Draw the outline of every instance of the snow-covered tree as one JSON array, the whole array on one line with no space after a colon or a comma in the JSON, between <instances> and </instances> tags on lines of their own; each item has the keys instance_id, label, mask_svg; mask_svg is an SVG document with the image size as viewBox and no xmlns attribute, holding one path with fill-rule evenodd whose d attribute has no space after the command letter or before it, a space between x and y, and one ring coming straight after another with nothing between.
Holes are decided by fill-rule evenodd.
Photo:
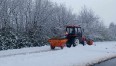
<instances>
[{"instance_id":1,"label":"snow-covered tree","mask_svg":"<svg viewBox=\"0 0 116 66\"><path fill-rule=\"evenodd\" d=\"M109 32L109 34L110 38L109 36L110 40L116 40L116 26L112 21L109 26L109 30L108 28Z\"/></svg>"},{"instance_id":2,"label":"snow-covered tree","mask_svg":"<svg viewBox=\"0 0 116 66\"><path fill-rule=\"evenodd\" d=\"M102 35L106 35L102 33L106 33L106 28L103 23L101 19L99 19L101 18L97 16L92 9L88 9L88 8L84 6L81 11L77 17L77 24L81 25L82 29L83 27L84 29L85 34L84 32L85 36L90 37L95 40L104 40L105 38L106 37Z\"/></svg>"}]
</instances>

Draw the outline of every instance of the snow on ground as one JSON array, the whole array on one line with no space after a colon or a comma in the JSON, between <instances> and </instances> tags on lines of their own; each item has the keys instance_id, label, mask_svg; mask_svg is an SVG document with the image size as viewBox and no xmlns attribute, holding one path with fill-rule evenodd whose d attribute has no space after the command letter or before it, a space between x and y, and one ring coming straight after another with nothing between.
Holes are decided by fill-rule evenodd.
<instances>
[{"instance_id":1,"label":"snow on ground","mask_svg":"<svg viewBox=\"0 0 116 66\"><path fill-rule=\"evenodd\" d=\"M105 60L104 59L116 56L116 42L94 42L96 43L92 46L85 45L87 46L78 45L77 47L73 47L69 48L65 47L63 50L59 50L59 48L56 52L56 50L52 50L52 52L49 47L50 46L32 48L28 48L16 50L0 51L0 66L86 66L86 65L95 63L101 60ZM9 56L3 57L3 55L8 55L10 54L13 56ZM19 54L21 53L26 53L24 54ZM28 53L29 51L29 55ZM18 55L15 55L16 54Z\"/></svg>"},{"instance_id":2,"label":"snow on ground","mask_svg":"<svg viewBox=\"0 0 116 66\"><path fill-rule=\"evenodd\" d=\"M0 58L3 57L5 57L17 55L22 55L36 53L44 52L47 51L45 52L49 51L50 51L50 50L49 46L43 46L45 47L41 47L37 48L39 47L26 48L20 49L10 50L0 51Z\"/></svg>"}]
</instances>

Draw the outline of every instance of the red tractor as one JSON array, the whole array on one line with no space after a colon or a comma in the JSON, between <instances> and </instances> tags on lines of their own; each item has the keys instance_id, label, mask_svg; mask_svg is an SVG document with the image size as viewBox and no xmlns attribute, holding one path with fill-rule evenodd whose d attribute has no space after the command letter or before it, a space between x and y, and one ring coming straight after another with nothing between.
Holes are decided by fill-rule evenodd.
<instances>
[{"instance_id":1,"label":"red tractor","mask_svg":"<svg viewBox=\"0 0 116 66\"><path fill-rule=\"evenodd\" d=\"M87 40L83 34L83 30L84 31L80 26L66 26L66 37L64 38L65 37L61 38L56 37L58 38L52 38L47 41L51 44L50 45L51 49L55 49L55 47L61 47L62 50L65 45L65 43L67 47L71 47L73 44L74 48L77 44L82 44L84 46L85 45L85 41L86 41L88 45L92 45L93 43L93 39L92 41L89 37Z\"/></svg>"},{"instance_id":2,"label":"red tractor","mask_svg":"<svg viewBox=\"0 0 116 66\"><path fill-rule=\"evenodd\" d=\"M85 43L85 37L83 36L83 32L84 30L79 26L66 26L66 37L68 40L66 44L67 47L71 47L73 44L74 48L77 44L81 43L79 44L83 44L83 47L85 45L84 41Z\"/></svg>"}]
</instances>

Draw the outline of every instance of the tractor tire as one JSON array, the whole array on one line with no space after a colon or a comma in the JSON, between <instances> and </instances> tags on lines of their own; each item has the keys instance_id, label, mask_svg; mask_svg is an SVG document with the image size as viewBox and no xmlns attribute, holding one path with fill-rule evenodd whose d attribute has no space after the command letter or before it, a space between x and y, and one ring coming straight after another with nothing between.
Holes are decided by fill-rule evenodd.
<instances>
[{"instance_id":1,"label":"tractor tire","mask_svg":"<svg viewBox=\"0 0 116 66\"><path fill-rule=\"evenodd\" d=\"M61 50L62 49L65 47L61 46Z\"/></svg>"},{"instance_id":2,"label":"tractor tire","mask_svg":"<svg viewBox=\"0 0 116 66\"><path fill-rule=\"evenodd\" d=\"M69 49L71 46L71 44L66 44L66 45Z\"/></svg>"},{"instance_id":3,"label":"tractor tire","mask_svg":"<svg viewBox=\"0 0 116 66\"><path fill-rule=\"evenodd\" d=\"M54 50L56 48L53 46L51 46L51 49Z\"/></svg>"},{"instance_id":4,"label":"tractor tire","mask_svg":"<svg viewBox=\"0 0 116 66\"><path fill-rule=\"evenodd\" d=\"M76 47L78 45L73 44L73 47Z\"/></svg>"},{"instance_id":5,"label":"tractor tire","mask_svg":"<svg viewBox=\"0 0 116 66\"><path fill-rule=\"evenodd\" d=\"M68 40L66 44L67 47L70 48L72 44L71 45L71 41Z\"/></svg>"},{"instance_id":6,"label":"tractor tire","mask_svg":"<svg viewBox=\"0 0 116 66\"><path fill-rule=\"evenodd\" d=\"M84 47L85 43L83 40L81 43Z\"/></svg>"}]
</instances>

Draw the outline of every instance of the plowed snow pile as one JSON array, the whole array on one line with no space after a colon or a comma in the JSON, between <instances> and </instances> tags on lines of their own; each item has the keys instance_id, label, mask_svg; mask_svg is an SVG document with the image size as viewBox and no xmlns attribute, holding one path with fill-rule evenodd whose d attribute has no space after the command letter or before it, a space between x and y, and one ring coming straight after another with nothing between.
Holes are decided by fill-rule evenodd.
<instances>
[{"instance_id":1,"label":"plowed snow pile","mask_svg":"<svg viewBox=\"0 0 116 66\"><path fill-rule=\"evenodd\" d=\"M32 48L28 48L16 50L14 50L0 51L0 66L84 66L98 62L104 60L108 58L115 57L116 55L116 42L95 42L93 46L84 45L86 46L79 45L75 47L68 48L66 47L62 50L58 49L60 48L55 48L58 50L50 50L49 46L41 47Z\"/></svg>"}]
</instances>

